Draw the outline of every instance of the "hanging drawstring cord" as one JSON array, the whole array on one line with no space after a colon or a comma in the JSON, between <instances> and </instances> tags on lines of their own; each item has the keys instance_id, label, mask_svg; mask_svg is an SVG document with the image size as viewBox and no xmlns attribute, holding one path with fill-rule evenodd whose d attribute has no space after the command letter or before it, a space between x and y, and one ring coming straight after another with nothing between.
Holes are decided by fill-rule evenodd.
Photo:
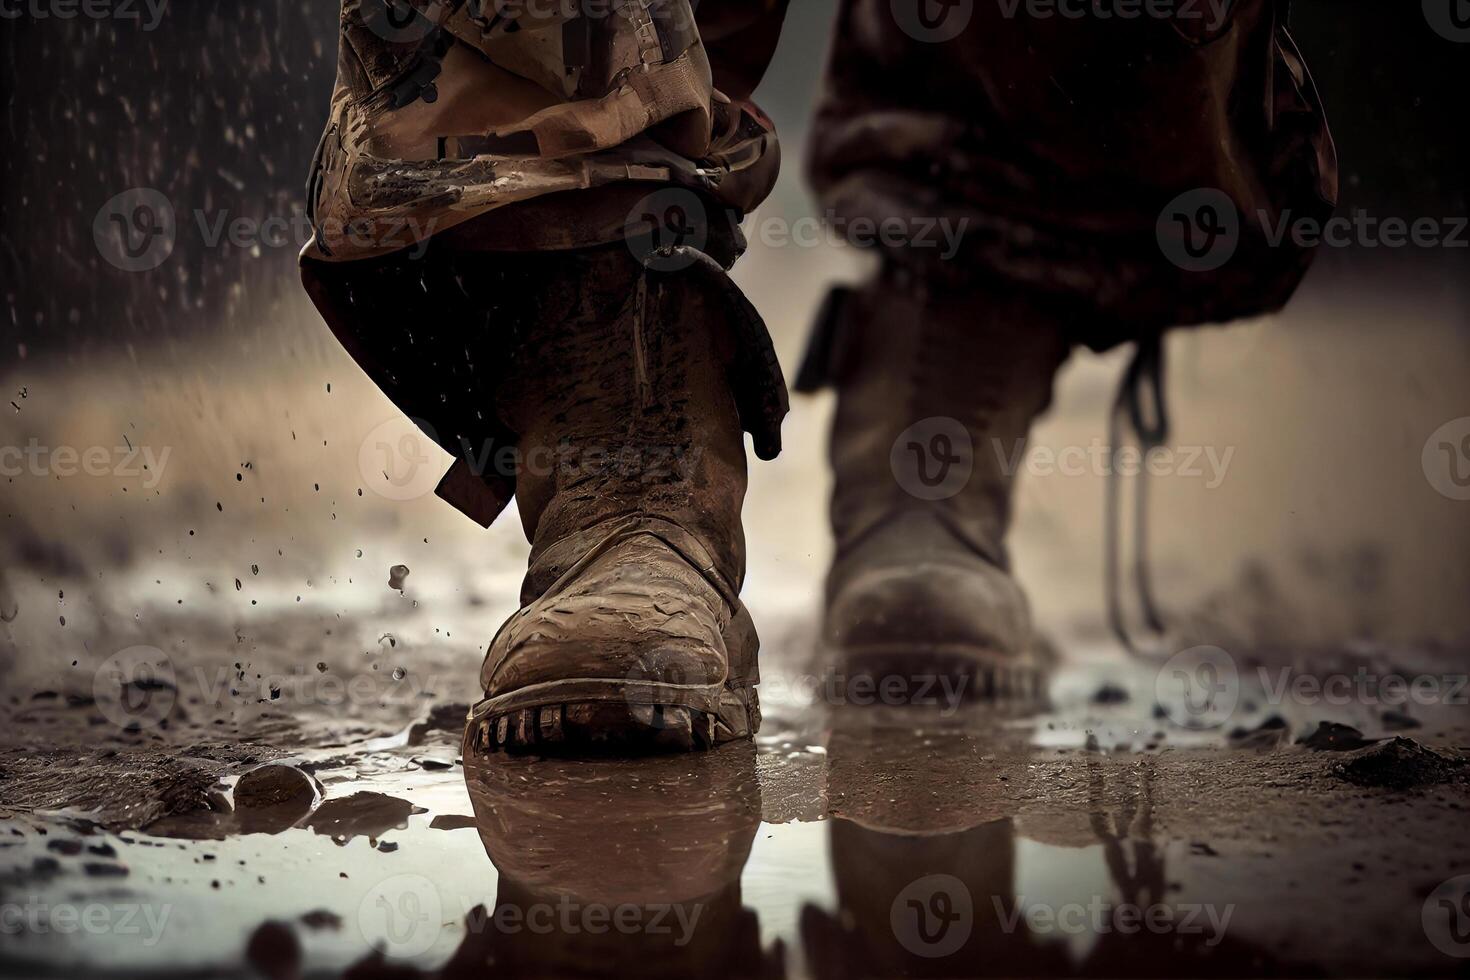
<instances>
[{"instance_id":1,"label":"hanging drawstring cord","mask_svg":"<svg viewBox=\"0 0 1470 980\"><path fill-rule=\"evenodd\" d=\"M1165 398L1165 359L1161 332L1139 340L1134 356L1126 369L1111 410L1108 427L1111 464L1106 486L1105 545L1105 583L1110 627L1123 646L1135 656L1152 656L1158 651L1139 646L1125 621L1122 599L1120 542L1122 509L1119 461L1126 429L1138 446L1145 463L1150 452L1167 442L1170 427ZM1142 622L1156 648L1163 638L1165 626L1154 596L1148 562L1148 471L1146 465L1140 468L1135 499L1134 532L1134 576Z\"/></svg>"}]
</instances>

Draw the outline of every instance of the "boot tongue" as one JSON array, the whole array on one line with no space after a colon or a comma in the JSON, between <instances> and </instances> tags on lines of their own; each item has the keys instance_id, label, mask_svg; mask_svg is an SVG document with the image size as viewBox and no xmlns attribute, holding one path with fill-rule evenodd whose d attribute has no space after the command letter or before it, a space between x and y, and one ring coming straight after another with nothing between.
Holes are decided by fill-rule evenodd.
<instances>
[{"instance_id":1,"label":"boot tongue","mask_svg":"<svg viewBox=\"0 0 1470 980\"><path fill-rule=\"evenodd\" d=\"M522 592L522 603L526 604L547 593L565 586L584 568L599 556L618 544L639 535L655 538L672 550L703 577L722 597L733 610L738 604L738 583L728 582L711 555L697 537L671 521L647 515L628 515L602 522L553 542L538 553L533 554Z\"/></svg>"},{"instance_id":2,"label":"boot tongue","mask_svg":"<svg viewBox=\"0 0 1470 980\"><path fill-rule=\"evenodd\" d=\"M966 533L966 528L940 505L908 507L896 512L887 520L874 526L870 532L849 546L840 557L839 564L857 567L869 567L877 563L899 565L941 564L968 564L972 557L1005 569L1008 563L1003 547L997 544L988 544L973 533Z\"/></svg>"}]
</instances>

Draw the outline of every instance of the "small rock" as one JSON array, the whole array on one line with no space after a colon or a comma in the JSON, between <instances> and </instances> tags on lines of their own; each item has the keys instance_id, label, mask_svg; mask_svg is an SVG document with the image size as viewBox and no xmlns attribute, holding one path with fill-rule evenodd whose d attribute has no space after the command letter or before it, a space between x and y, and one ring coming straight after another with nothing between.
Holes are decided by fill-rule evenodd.
<instances>
[{"instance_id":1,"label":"small rock","mask_svg":"<svg viewBox=\"0 0 1470 980\"><path fill-rule=\"evenodd\" d=\"M404 580L410 575L410 570L407 565L397 564L390 567L390 576L388 584L390 589L402 591L404 587Z\"/></svg>"},{"instance_id":2,"label":"small rock","mask_svg":"<svg viewBox=\"0 0 1470 980\"><path fill-rule=\"evenodd\" d=\"M1464 759L1443 755L1426 747L1412 738L1397 736L1360 750L1335 768L1336 774L1347 781L1364 787L1380 787L1400 790L1448 782L1462 772L1466 764Z\"/></svg>"},{"instance_id":3,"label":"small rock","mask_svg":"<svg viewBox=\"0 0 1470 980\"><path fill-rule=\"evenodd\" d=\"M240 778L234 790L234 803L238 809L259 808L294 803L309 808L315 798L315 788L309 776L294 766L278 763L267 763L248 771Z\"/></svg>"},{"instance_id":4,"label":"small rock","mask_svg":"<svg viewBox=\"0 0 1470 980\"><path fill-rule=\"evenodd\" d=\"M1102 705L1127 704L1131 699L1127 690L1115 684L1106 683L1093 694L1091 700L1093 704Z\"/></svg>"}]
</instances>

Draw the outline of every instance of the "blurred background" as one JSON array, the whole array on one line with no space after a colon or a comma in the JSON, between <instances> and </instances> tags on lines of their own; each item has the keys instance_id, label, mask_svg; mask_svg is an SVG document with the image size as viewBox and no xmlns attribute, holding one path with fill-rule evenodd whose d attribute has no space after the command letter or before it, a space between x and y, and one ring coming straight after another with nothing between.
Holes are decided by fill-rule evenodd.
<instances>
[{"instance_id":1,"label":"blurred background","mask_svg":"<svg viewBox=\"0 0 1470 980\"><path fill-rule=\"evenodd\" d=\"M187 0L160 11L137 3L138 19L14 18L3 29L6 150L0 182L0 257L6 313L0 345L0 446L11 450L0 484L0 667L13 691L79 670L132 643L238 661L242 648L303 665L385 654L384 665L426 657L472 679L482 647L514 603L527 547L512 511L487 533L426 492L408 498L375 485L363 453L402 423L321 324L296 279L305 173L324 121L334 72L337 10L329 0ZM1457 248L1323 248L1304 287L1284 315L1171 339L1174 445L1200 449L1198 468L1153 479L1152 554L1164 607L1180 629L1228 647L1470 647L1470 490L1444 477L1470 471L1470 295L1464 226ZM1462 136L1470 47L1434 31L1418 3L1298 0L1293 29L1323 93L1345 175L1340 212L1464 222L1470 150ZM780 460L754 465L745 521L752 546L748 596L768 649L802 657L812 641L827 553L825 435L831 405L827 397L795 399ZM1023 475L1013 554L1042 626L1065 649L1106 643L1102 585L1103 476L1056 472L1039 463ZM787 165L776 193L751 221L818 215L801 175L805 135L836 0L797 0L760 99L781 131ZM735 276L770 324L788 377L794 375L810 320L831 283L862 277L865 257L837 244L773 247L755 234ZM93 234L111 199L140 187L160 191L178 214L174 252L154 270L129 273L103 258ZM1099 446L1125 351L1075 357L1031 449ZM239 218L267 232L214 235ZM1439 442L1462 451L1434 463ZM389 589L391 567L411 570Z\"/></svg>"}]
</instances>

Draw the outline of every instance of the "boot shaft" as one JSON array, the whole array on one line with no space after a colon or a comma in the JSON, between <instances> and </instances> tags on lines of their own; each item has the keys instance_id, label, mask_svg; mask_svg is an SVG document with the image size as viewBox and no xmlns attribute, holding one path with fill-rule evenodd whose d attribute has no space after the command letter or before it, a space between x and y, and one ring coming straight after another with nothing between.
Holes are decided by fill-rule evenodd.
<instances>
[{"instance_id":1,"label":"boot shaft","mask_svg":"<svg viewBox=\"0 0 1470 980\"><path fill-rule=\"evenodd\" d=\"M763 326L737 323L732 311L753 314L720 268L692 253L680 268L649 269L622 245L546 255L526 264L526 276L513 297L487 298L493 320L514 325L493 407L497 420L514 435L515 497L533 552L523 597L538 596L561 572L556 543L611 520L632 515L665 520L692 534L709 553L729 592L738 593L744 570L744 542L739 519L747 482L743 426L756 433L758 449L772 450L785 400L779 371L759 370L756 364L773 364ZM487 253L459 265L505 260Z\"/></svg>"},{"instance_id":2,"label":"boot shaft","mask_svg":"<svg viewBox=\"0 0 1470 980\"><path fill-rule=\"evenodd\" d=\"M831 513L839 561L882 525L924 515L917 525L936 522L992 563L1005 568L1004 536L1009 525L1014 474L1011 460L1019 459L1033 420L1050 405L1054 376L1069 351L1060 318L1035 299L1007 291L959 293L928 289L892 268L844 302L834 322L837 337L831 347L831 375L839 394L830 447L835 484Z\"/></svg>"}]
</instances>

